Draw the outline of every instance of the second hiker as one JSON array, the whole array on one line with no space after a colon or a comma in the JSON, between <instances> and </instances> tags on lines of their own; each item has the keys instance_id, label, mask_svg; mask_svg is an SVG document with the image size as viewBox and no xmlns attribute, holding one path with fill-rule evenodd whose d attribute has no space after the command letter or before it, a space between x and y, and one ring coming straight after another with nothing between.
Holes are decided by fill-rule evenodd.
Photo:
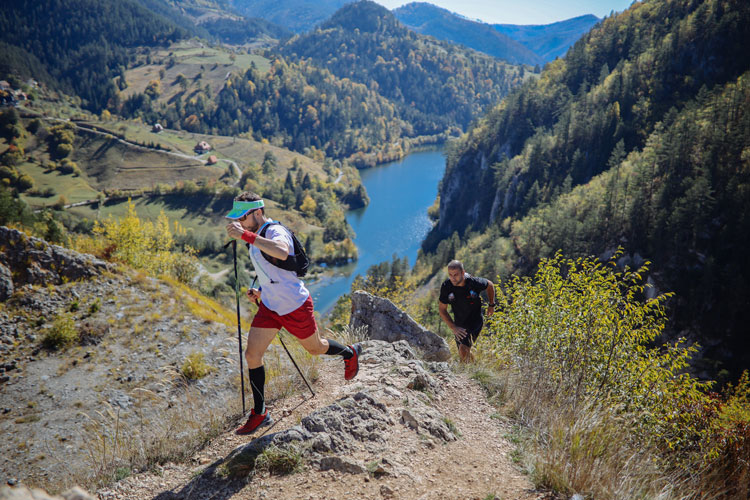
<instances>
[{"instance_id":1,"label":"second hiker","mask_svg":"<svg viewBox=\"0 0 750 500\"><path fill-rule=\"evenodd\" d=\"M282 326L292 334L309 353L315 355L325 354L342 356L344 360L345 379L350 380L358 374L358 358L361 352L361 345L346 346L330 339L322 338L316 324L311 296L294 269L295 253L292 233L282 225L266 217L263 200L256 193L244 192L235 198L232 210L225 216L233 221L225 226L229 236L247 243L249 254L257 275L260 286L247 291L248 297L258 303L259 308L251 324L245 354L248 365L250 383L254 401L254 406L246 423L235 432L239 434L249 434L261 425L271 422L264 398L265 373L262 356Z\"/></svg>"},{"instance_id":2,"label":"second hiker","mask_svg":"<svg viewBox=\"0 0 750 500\"><path fill-rule=\"evenodd\" d=\"M480 293L485 290L488 298L487 317L491 316L494 312L495 296L494 286L492 282L484 278L472 276L465 272L463 265L459 260L453 260L448 265L448 277L441 286L439 298L439 315L451 330L454 335L458 347L460 360L464 362L473 361L472 346L478 337L483 326L482 307ZM452 305L453 319L448 312L448 305Z\"/></svg>"}]
</instances>

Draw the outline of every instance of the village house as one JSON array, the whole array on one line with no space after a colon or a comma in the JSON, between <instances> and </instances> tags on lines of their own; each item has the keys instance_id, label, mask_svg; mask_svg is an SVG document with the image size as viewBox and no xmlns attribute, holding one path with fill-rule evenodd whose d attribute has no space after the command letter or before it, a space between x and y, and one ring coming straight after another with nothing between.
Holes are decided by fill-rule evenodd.
<instances>
[{"instance_id":1,"label":"village house","mask_svg":"<svg viewBox=\"0 0 750 500\"><path fill-rule=\"evenodd\" d=\"M194 151L198 154L206 153L212 149L210 145L205 141L201 141L195 146Z\"/></svg>"}]
</instances>

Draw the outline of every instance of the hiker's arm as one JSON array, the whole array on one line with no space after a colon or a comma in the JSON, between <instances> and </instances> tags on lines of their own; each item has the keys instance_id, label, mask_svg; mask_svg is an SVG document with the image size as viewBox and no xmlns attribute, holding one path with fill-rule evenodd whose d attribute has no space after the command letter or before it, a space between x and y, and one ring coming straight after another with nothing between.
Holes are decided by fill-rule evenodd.
<instances>
[{"instance_id":1,"label":"hiker's arm","mask_svg":"<svg viewBox=\"0 0 750 500\"><path fill-rule=\"evenodd\" d=\"M488 305L486 314L489 318L494 313L495 303L495 294L494 285L491 281L487 280L488 281L488 285L486 289L488 300Z\"/></svg>"},{"instance_id":2,"label":"hiker's arm","mask_svg":"<svg viewBox=\"0 0 750 500\"><path fill-rule=\"evenodd\" d=\"M439 314L441 318L448 326L452 331L455 336L460 340L464 338L467 334L464 328L459 327L455 325L447 311L447 305L439 301Z\"/></svg>"},{"instance_id":3,"label":"hiker's arm","mask_svg":"<svg viewBox=\"0 0 750 500\"><path fill-rule=\"evenodd\" d=\"M230 237L237 239L241 239L249 243L268 255L285 261L289 254L289 244L283 241L267 239L249 231L244 230L238 222L232 222L227 225L227 232Z\"/></svg>"}]
</instances>

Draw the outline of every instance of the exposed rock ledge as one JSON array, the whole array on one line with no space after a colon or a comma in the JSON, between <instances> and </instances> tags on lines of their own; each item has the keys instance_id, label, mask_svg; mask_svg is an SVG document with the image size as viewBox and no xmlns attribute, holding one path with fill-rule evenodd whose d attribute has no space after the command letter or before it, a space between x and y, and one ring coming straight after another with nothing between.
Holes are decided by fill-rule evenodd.
<instances>
[{"instance_id":1,"label":"exposed rock ledge","mask_svg":"<svg viewBox=\"0 0 750 500\"><path fill-rule=\"evenodd\" d=\"M451 373L447 363L426 363L418 360L406 341L391 343L375 340L363 342L364 352L361 358L361 377L356 392L312 413L302 419L301 424L280 432L263 436L236 450L224 461L231 468L233 462L243 462L242 457L255 456L271 445L281 449L294 447L301 452L305 461L321 470L331 469L354 474L367 472L366 464L377 461L382 473L398 473L400 465L382 455L388 450L387 436L397 423L435 443L454 441L456 437L447 424L446 417L432 407L432 399L440 398L444 390L441 378L451 379Z\"/></svg>"},{"instance_id":2,"label":"exposed rock ledge","mask_svg":"<svg viewBox=\"0 0 750 500\"><path fill-rule=\"evenodd\" d=\"M43 240L28 236L20 231L0 225L0 302L8 299L16 289L27 284L37 285L60 284L65 280L71 281L98 275L104 270L111 270L111 265L90 255L80 253L55 245L51 245Z\"/></svg>"},{"instance_id":3,"label":"exposed rock ledge","mask_svg":"<svg viewBox=\"0 0 750 500\"><path fill-rule=\"evenodd\" d=\"M455 377L446 362L427 362L419 360L405 340L392 343L375 340L362 342L364 351L360 359L361 369L353 383L337 387L340 397L334 402L303 417L298 425L264 435L234 450L227 456L215 462L177 491L164 492L158 500L205 498L230 498L246 484L244 477L250 475L257 456L269 448L300 454L303 465L319 471L335 471L342 474L381 477L410 477L415 473L403 449L418 446L433 448L458 439L451 421L440 409L441 403L450 391L457 391Z\"/></svg>"}]
</instances>

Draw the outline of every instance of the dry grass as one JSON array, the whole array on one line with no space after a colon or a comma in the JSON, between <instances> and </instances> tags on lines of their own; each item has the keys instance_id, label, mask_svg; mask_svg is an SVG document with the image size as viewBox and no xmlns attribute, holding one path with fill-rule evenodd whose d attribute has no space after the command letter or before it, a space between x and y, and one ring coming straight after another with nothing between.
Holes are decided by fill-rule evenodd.
<instances>
[{"instance_id":1,"label":"dry grass","mask_svg":"<svg viewBox=\"0 0 750 500\"><path fill-rule=\"evenodd\" d=\"M205 356L203 352L191 352L186 358L181 368L182 375L188 380L197 380L206 376L214 370L214 368L207 364L205 360Z\"/></svg>"},{"instance_id":2,"label":"dry grass","mask_svg":"<svg viewBox=\"0 0 750 500\"><path fill-rule=\"evenodd\" d=\"M121 479L132 472L147 470L159 464L184 461L207 444L209 440L223 432L241 411L235 401L230 402L225 412L220 412L202 404L199 392L187 386L181 385L180 404L173 404L169 411L163 410L159 416L146 421L143 417L144 410L147 406L160 407L166 406L164 398L149 390L135 389L132 393L135 403L132 409L136 424L127 424L122 412L105 403L103 410L90 414L81 413L88 419L82 431L91 468L86 474L74 474L69 480L71 484L78 484L90 489L96 489Z\"/></svg>"},{"instance_id":3,"label":"dry grass","mask_svg":"<svg viewBox=\"0 0 750 500\"><path fill-rule=\"evenodd\" d=\"M237 319L236 312L227 308L216 301L203 295L198 291L171 278L163 277L163 280L171 285L175 293L175 298L181 302L187 307L191 314L207 321L211 321L221 323L236 330L237 326ZM247 331L250 325L247 323L245 318L241 318L242 332Z\"/></svg>"},{"instance_id":4,"label":"dry grass","mask_svg":"<svg viewBox=\"0 0 750 500\"><path fill-rule=\"evenodd\" d=\"M356 343L365 341L369 339L368 332L368 327L364 325L359 327L352 327L346 324L340 331L334 331L330 329L326 329L330 337L345 345L352 345Z\"/></svg>"},{"instance_id":5,"label":"dry grass","mask_svg":"<svg viewBox=\"0 0 750 500\"><path fill-rule=\"evenodd\" d=\"M483 386L490 400L504 416L517 424L511 440L516 446L512 457L529 475L536 487L555 491L567 495L578 493L590 498L631 499L668 499L701 498L698 494L685 496L686 482L675 474L666 473L658 451L633 435L627 414L614 408L602 408L598 405L566 407L552 395L539 392L512 368L502 370L490 363L480 344L475 353L477 359L474 364L456 364L456 369L464 371Z\"/></svg>"}]
</instances>

